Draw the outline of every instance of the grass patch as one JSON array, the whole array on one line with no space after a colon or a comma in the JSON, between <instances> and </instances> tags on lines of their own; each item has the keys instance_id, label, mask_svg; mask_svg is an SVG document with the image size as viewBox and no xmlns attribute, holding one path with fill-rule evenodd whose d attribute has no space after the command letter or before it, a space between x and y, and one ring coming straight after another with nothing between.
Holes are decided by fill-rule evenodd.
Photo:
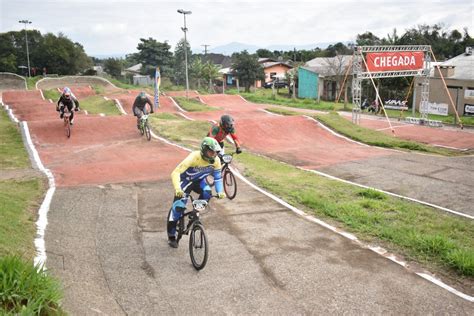
<instances>
[{"instance_id":1,"label":"grass patch","mask_svg":"<svg viewBox=\"0 0 474 316\"><path fill-rule=\"evenodd\" d=\"M162 136L170 140L187 145L192 145L197 148L202 140L207 134L211 126L209 122L199 121L189 121L169 113L160 113L156 115L150 116L150 122L154 130L155 130Z\"/></svg>"},{"instance_id":2,"label":"grass patch","mask_svg":"<svg viewBox=\"0 0 474 316\"><path fill-rule=\"evenodd\" d=\"M62 295L59 282L44 272L40 267L36 267L30 262L26 262L17 256L7 256L0 259L0 291L0 314L5 315L65 315L60 306L60 302Z\"/></svg>"},{"instance_id":3,"label":"grass patch","mask_svg":"<svg viewBox=\"0 0 474 316\"><path fill-rule=\"evenodd\" d=\"M460 151L453 150L445 148L435 147L412 141L404 140L385 134L381 132L359 126L354 124L350 121L342 117L338 113L332 112L328 114L316 114L314 117L335 131L354 140L375 146L390 148L409 150L412 150L449 156L462 155Z\"/></svg>"},{"instance_id":4,"label":"grass patch","mask_svg":"<svg viewBox=\"0 0 474 316\"><path fill-rule=\"evenodd\" d=\"M29 166L29 159L22 140L21 134L19 130L15 124L11 122L8 116L5 111L0 111L0 169L6 169L25 168Z\"/></svg>"},{"instance_id":5,"label":"grass patch","mask_svg":"<svg viewBox=\"0 0 474 316\"><path fill-rule=\"evenodd\" d=\"M56 90L58 89L51 89L49 90L42 90L43 94L43 95L45 98L46 99L50 99L54 101L60 100L59 99L61 94Z\"/></svg>"},{"instance_id":6,"label":"grass patch","mask_svg":"<svg viewBox=\"0 0 474 316\"><path fill-rule=\"evenodd\" d=\"M280 115L289 116L300 115L302 114L294 111L293 111L282 108L272 107L274 108L267 108L265 109L266 111L274 113Z\"/></svg>"},{"instance_id":7,"label":"grass patch","mask_svg":"<svg viewBox=\"0 0 474 316\"><path fill-rule=\"evenodd\" d=\"M396 198L374 190L364 189L320 176L298 169L293 166L245 152L238 156L238 163L243 166L244 174L265 189L282 198L289 203L305 211L354 233L363 241L380 244L404 256L409 260L415 260L430 268L469 277L474 276L474 222L450 215L420 204ZM185 144L197 145L210 127L207 123L178 119L162 118L154 116L154 125L163 136Z\"/></svg>"},{"instance_id":8,"label":"grass patch","mask_svg":"<svg viewBox=\"0 0 474 316\"><path fill-rule=\"evenodd\" d=\"M90 96L80 101L80 106L83 110L87 110L91 114L97 114L102 113L106 115L119 115L121 114L115 104L114 100L106 100L101 96Z\"/></svg>"},{"instance_id":9,"label":"grass patch","mask_svg":"<svg viewBox=\"0 0 474 316\"><path fill-rule=\"evenodd\" d=\"M260 88L251 93L239 92L243 97L248 100L255 103L271 104L275 104L289 107L306 109L326 111L352 110L352 104L348 103L345 108L343 103L339 103L324 101L319 101L312 99L304 99L292 98L287 89L280 89L280 92L273 97L271 89ZM230 89L225 92L231 94L237 94L237 89Z\"/></svg>"},{"instance_id":10,"label":"grass patch","mask_svg":"<svg viewBox=\"0 0 474 316\"><path fill-rule=\"evenodd\" d=\"M219 110L218 109L218 108L208 106L202 103L196 99L190 98L188 99L184 97L173 97L175 100L179 105L181 107L185 110L190 112L209 111Z\"/></svg>"},{"instance_id":11,"label":"grass patch","mask_svg":"<svg viewBox=\"0 0 474 316\"><path fill-rule=\"evenodd\" d=\"M94 91L97 95L100 95L105 93L105 87L101 85L93 85L91 86Z\"/></svg>"},{"instance_id":12,"label":"grass patch","mask_svg":"<svg viewBox=\"0 0 474 316\"><path fill-rule=\"evenodd\" d=\"M29 210L38 206L38 201L44 191L43 183L41 179L37 178L28 180L8 180L0 181L0 257L10 254L20 255L25 258L29 258L33 257L35 253L33 241L36 230L34 213Z\"/></svg>"},{"instance_id":13,"label":"grass patch","mask_svg":"<svg viewBox=\"0 0 474 316\"><path fill-rule=\"evenodd\" d=\"M43 79L43 76L36 76L34 77L25 77L27 85L27 89L30 90L35 90L36 88L36 84L39 80Z\"/></svg>"}]
</instances>

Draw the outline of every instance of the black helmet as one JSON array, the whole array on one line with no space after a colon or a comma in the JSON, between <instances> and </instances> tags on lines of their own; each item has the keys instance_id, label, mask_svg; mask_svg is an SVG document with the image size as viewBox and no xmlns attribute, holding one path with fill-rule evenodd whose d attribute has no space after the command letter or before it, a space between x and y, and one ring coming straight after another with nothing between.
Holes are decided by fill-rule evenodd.
<instances>
[{"instance_id":1,"label":"black helmet","mask_svg":"<svg viewBox=\"0 0 474 316\"><path fill-rule=\"evenodd\" d=\"M229 115L223 115L220 120L220 124L226 133L232 133L234 130L234 122L233 118Z\"/></svg>"}]
</instances>

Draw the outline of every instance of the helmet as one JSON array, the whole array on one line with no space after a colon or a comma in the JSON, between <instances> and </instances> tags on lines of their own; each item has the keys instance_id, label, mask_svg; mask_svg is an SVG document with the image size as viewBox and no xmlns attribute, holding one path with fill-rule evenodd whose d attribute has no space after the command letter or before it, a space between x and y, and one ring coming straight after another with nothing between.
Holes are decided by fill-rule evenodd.
<instances>
[{"instance_id":1,"label":"helmet","mask_svg":"<svg viewBox=\"0 0 474 316\"><path fill-rule=\"evenodd\" d=\"M229 115L224 115L221 117L220 124L222 128L223 128L226 133L232 133L234 130L234 126L233 128L234 122L233 118Z\"/></svg>"},{"instance_id":2,"label":"helmet","mask_svg":"<svg viewBox=\"0 0 474 316\"><path fill-rule=\"evenodd\" d=\"M146 100L146 96L147 97L145 92L143 91L141 91L138 96L140 98L144 100L145 98Z\"/></svg>"},{"instance_id":3,"label":"helmet","mask_svg":"<svg viewBox=\"0 0 474 316\"><path fill-rule=\"evenodd\" d=\"M206 161L210 162L211 164L214 163L217 153L221 151L221 148L218 142L213 138L209 137L205 137L202 141L201 144L201 148L200 153L201 151L201 157ZM212 152L214 153L209 153Z\"/></svg>"},{"instance_id":4,"label":"helmet","mask_svg":"<svg viewBox=\"0 0 474 316\"><path fill-rule=\"evenodd\" d=\"M71 91L70 88L66 87L65 86L62 93L65 98L69 100L71 95Z\"/></svg>"}]
</instances>

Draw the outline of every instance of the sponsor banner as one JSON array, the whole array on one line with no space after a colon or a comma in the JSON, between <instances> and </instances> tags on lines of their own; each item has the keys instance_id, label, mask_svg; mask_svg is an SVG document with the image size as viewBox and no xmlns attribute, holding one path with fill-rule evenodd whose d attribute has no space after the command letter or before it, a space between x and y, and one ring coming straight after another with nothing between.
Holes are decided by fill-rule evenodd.
<instances>
[{"instance_id":1,"label":"sponsor banner","mask_svg":"<svg viewBox=\"0 0 474 316\"><path fill-rule=\"evenodd\" d=\"M367 65L367 70L371 72L394 71L417 70L423 69L424 65L424 52L392 52L370 53L366 53Z\"/></svg>"},{"instance_id":2,"label":"sponsor banner","mask_svg":"<svg viewBox=\"0 0 474 316\"><path fill-rule=\"evenodd\" d=\"M155 109L159 108L159 87L161 82L161 78L159 68L158 66L155 71L154 90L154 107Z\"/></svg>"},{"instance_id":3,"label":"sponsor banner","mask_svg":"<svg viewBox=\"0 0 474 316\"><path fill-rule=\"evenodd\" d=\"M395 100L389 99L391 100L387 100L384 102L384 106L386 109L403 110L408 110L407 101Z\"/></svg>"},{"instance_id":4,"label":"sponsor banner","mask_svg":"<svg viewBox=\"0 0 474 316\"><path fill-rule=\"evenodd\" d=\"M425 113L439 115L448 116L448 104L444 103L434 103L426 102L425 104L421 104L421 108L420 112Z\"/></svg>"},{"instance_id":5,"label":"sponsor banner","mask_svg":"<svg viewBox=\"0 0 474 316\"><path fill-rule=\"evenodd\" d=\"M467 99L474 99L474 89L469 89L469 88L465 90L464 98L465 97Z\"/></svg>"},{"instance_id":6,"label":"sponsor banner","mask_svg":"<svg viewBox=\"0 0 474 316\"><path fill-rule=\"evenodd\" d=\"M465 104L464 107L464 114L462 115L467 116L474 116L474 104Z\"/></svg>"}]
</instances>

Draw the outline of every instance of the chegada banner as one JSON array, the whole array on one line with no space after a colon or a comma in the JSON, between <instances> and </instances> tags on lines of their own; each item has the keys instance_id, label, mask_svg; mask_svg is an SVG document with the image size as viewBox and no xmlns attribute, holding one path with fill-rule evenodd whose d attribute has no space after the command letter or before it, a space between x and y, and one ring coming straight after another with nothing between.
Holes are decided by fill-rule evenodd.
<instances>
[{"instance_id":1,"label":"chegada banner","mask_svg":"<svg viewBox=\"0 0 474 316\"><path fill-rule=\"evenodd\" d=\"M368 53L366 54L367 66L367 70L371 72L394 71L419 70L424 68L424 52L418 51L420 52L390 52Z\"/></svg>"}]
</instances>

